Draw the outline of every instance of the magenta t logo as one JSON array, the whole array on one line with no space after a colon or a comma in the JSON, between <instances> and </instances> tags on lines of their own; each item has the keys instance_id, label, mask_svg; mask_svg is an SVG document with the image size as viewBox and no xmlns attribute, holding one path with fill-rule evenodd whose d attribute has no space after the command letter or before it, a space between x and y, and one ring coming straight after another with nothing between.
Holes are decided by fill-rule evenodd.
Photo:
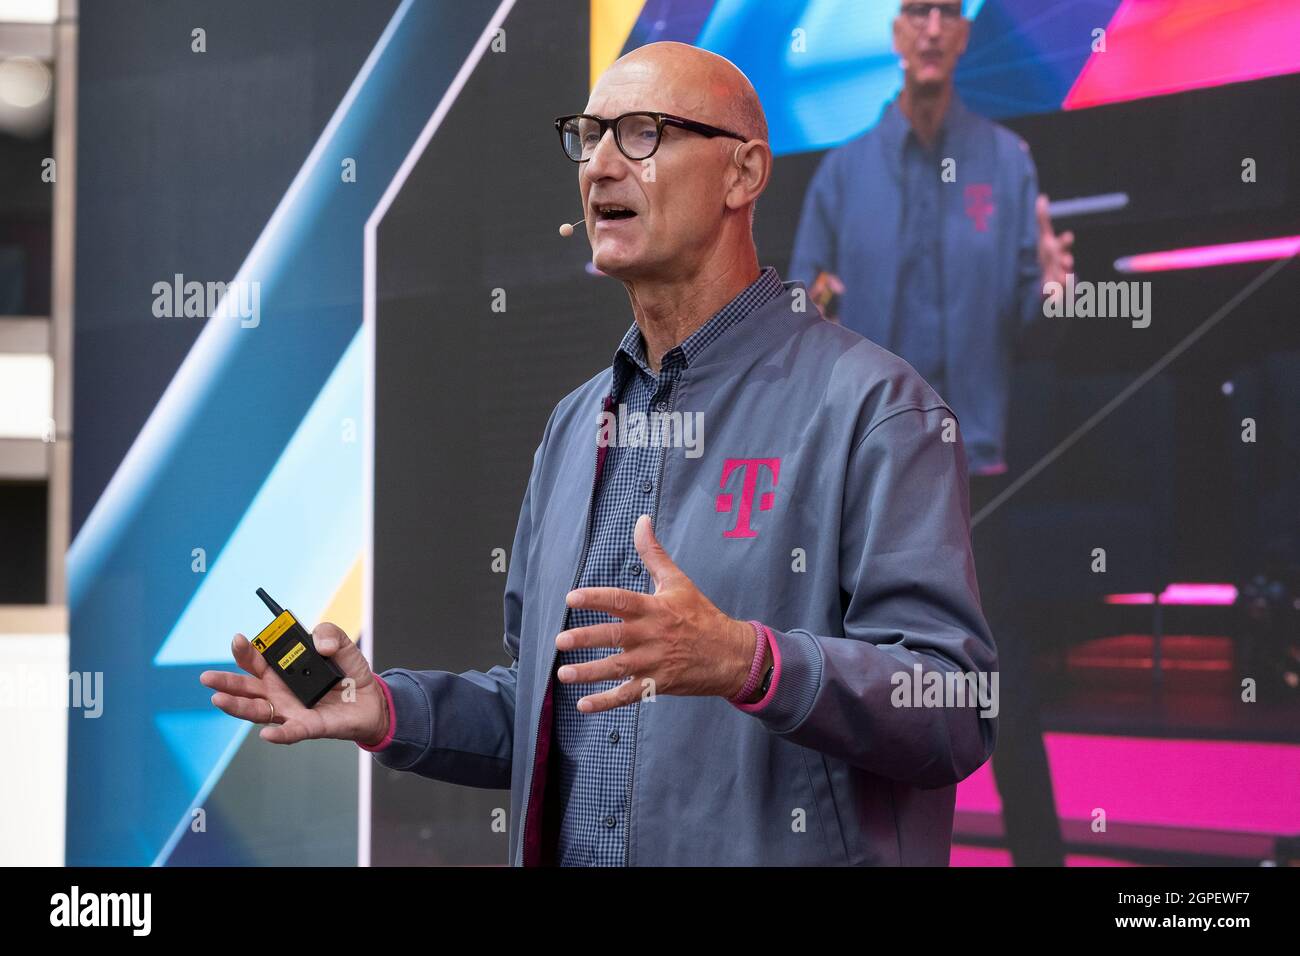
<instances>
[{"instance_id":1,"label":"magenta t logo","mask_svg":"<svg viewBox=\"0 0 1300 956\"><path fill-rule=\"evenodd\" d=\"M740 502L736 525L729 531L725 531L723 536L730 538L754 538L759 533L751 529L749 524L760 471L765 467L771 472L771 485L774 490L779 479L780 458L755 458L751 459L725 459L720 483L723 493L717 495L715 509L719 513L731 512L733 505L733 495L725 491L730 477L735 470L743 469ZM762 494L759 505L761 511L771 510L774 503L774 491L767 491Z\"/></svg>"},{"instance_id":2,"label":"magenta t logo","mask_svg":"<svg viewBox=\"0 0 1300 956\"><path fill-rule=\"evenodd\" d=\"M993 214L995 207L992 201L992 185L985 183L978 183L965 186L965 211L974 223L976 231L986 232L988 228L988 218Z\"/></svg>"}]
</instances>

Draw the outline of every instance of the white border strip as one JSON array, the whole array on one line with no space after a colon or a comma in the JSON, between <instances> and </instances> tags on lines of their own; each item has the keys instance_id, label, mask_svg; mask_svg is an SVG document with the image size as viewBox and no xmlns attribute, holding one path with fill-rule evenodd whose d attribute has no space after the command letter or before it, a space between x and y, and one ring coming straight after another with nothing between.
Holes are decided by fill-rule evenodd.
<instances>
[{"instance_id":1,"label":"white border strip","mask_svg":"<svg viewBox=\"0 0 1300 956\"><path fill-rule=\"evenodd\" d=\"M491 40L515 4L515 0L503 0L453 80L365 224L364 231L363 333L364 351L364 425L365 441L363 453L363 598L360 648L367 661L373 661L374 638L373 625L373 599L374 543L373 532L375 333L376 311L376 256L377 228L487 49ZM358 866L369 866L371 853L371 806L373 757L370 752L358 749Z\"/></svg>"}]
</instances>

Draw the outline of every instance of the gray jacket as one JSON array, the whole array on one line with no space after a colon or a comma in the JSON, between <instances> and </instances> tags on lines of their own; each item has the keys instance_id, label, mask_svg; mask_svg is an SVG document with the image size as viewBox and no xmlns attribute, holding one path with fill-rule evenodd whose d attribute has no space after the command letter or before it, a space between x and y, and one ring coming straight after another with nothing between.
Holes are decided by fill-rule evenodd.
<instances>
[{"instance_id":1,"label":"gray jacket","mask_svg":"<svg viewBox=\"0 0 1300 956\"><path fill-rule=\"evenodd\" d=\"M993 710L920 693L947 674L988 675L996 669L995 647L980 606L970 541L966 460L953 413L907 363L846 328L822 321L801 283L785 283L786 292L729 330L682 373L671 409L704 414L703 454L665 449L654 523L656 535L674 561L723 612L769 626L780 665L765 704L746 712L720 698L659 696L638 705L627 833L627 862L632 865L948 864L956 783L977 769L993 751L997 720ZM516 530L506 583L504 645L513 663L460 674L399 668L383 672L395 715L389 738L374 753L383 766L474 787L511 789L509 861L517 866L550 863L557 829L552 737L555 642L584 554L598 472L597 423L612 383L608 367L559 402L536 451Z\"/></svg>"}]
</instances>

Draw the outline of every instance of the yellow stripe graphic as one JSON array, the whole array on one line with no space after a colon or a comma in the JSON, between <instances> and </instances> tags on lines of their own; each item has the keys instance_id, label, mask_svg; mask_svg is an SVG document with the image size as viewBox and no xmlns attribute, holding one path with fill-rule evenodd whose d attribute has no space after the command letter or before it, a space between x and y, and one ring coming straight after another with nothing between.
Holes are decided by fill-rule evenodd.
<instances>
[{"instance_id":1,"label":"yellow stripe graphic","mask_svg":"<svg viewBox=\"0 0 1300 956\"><path fill-rule=\"evenodd\" d=\"M590 55L591 59L590 82L593 87L599 77L619 56L645 4L645 0L591 0L590 27Z\"/></svg>"}]
</instances>

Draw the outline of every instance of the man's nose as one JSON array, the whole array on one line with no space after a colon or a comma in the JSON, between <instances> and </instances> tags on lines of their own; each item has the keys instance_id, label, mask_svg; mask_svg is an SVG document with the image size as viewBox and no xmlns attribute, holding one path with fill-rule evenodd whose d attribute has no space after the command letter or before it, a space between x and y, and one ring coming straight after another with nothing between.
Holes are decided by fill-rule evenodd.
<instances>
[{"instance_id":1,"label":"man's nose","mask_svg":"<svg viewBox=\"0 0 1300 956\"><path fill-rule=\"evenodd\" d=\"M939 9L935 7L930 8L926 23L926 32L929 37L936 37L942 34L942 18Z\"/></svg>"},{"instance_id":2,"label":"man's nose","mask_svg":"<svg viewBox=\"0 0 1300 956\"><path fill-rule=\"evenodd\" d=\"M593 180L608 178L618 178L626 172L626 159L618 148L613 128L607 129L594 149L589 160L584 165L586 175Z\"/></svg>"}]
</instances>

